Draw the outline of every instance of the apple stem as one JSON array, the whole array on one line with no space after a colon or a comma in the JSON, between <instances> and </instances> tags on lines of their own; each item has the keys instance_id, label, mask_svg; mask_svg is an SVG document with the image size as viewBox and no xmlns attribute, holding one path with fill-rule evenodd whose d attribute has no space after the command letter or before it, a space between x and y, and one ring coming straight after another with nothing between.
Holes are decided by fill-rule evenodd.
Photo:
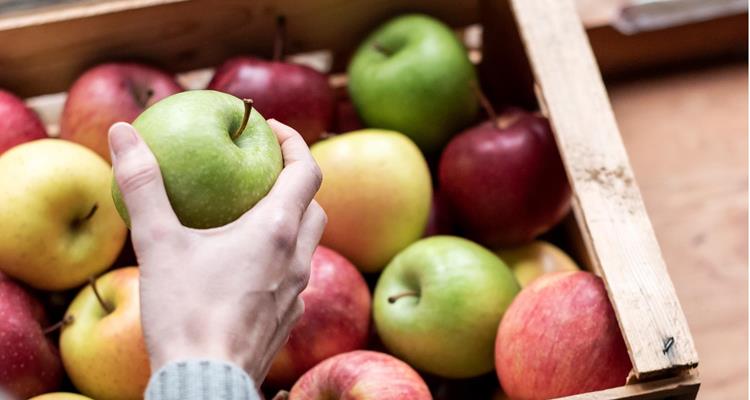
<instances>
[{"instance_id":1,"label":"apple stem","mask_svg":"<svg viewBox=\"0 0 750 400\"><path fill-rule=\"evenodd\" d=\"M286 20L285 16L281 15L276 17L276 32L274 42L273 57L273 61L282 61L285 54L285 50L287 40L286 27Z\"/></svg>"},{"instance_id":2,"label":"apple stem","mask_svg":"<svg viewBox=\"0 0 750 400\"><path fill-rule=\"evenodd\" d=\"M507 112L500 116L496 120L496 126L500 129L505 129L511 126L523 116L523 114L519 112Z\"/></svg>"},{"instance_id":3,"label":"apple stem","mask_svg":"<svg viewBox=\"0 0 750 400\"><path fill-rule=\"evenodd\" d=\"M90 276L89 279L89 284L90 284L95 295L95 296L102 307L107 313L108 314L113 312L114 310L112 306L108 303L104 301L99 292L96 285L96 280L94 276Z\"/></svg>"},{"instance_id":4,"label":"apple stem","mask_svg":"<svg viewBox=\"0 0 750 400\"><path fill-rule=\"evenodd\" d=\"M405 297L410 297L414 296L415 297L419 295L419 292L413 291L408 291L396 295L390 296L389 296L387 300L391 304L395 303L398 299Z\"/></svg>"},{"instance_id":5,"label":"apple stem","mask_svg":"<svg viewBox=\"0 0 750 400\"><path fill-rule=\"evenodd\" d=\"M73 315L67 315L60 321L50 326L43 330L43 334L46 335L51 333L63 327L71 324L74 320L75 319Z\"/></svg>"},{"instance_id":6,"label":"apple stem","mask_svg":"<svg viewBox=\"0 0 750 400\"><path fill-rule=\"evenodd\" d=\"M87 221L87 220L91 219L98 209L98 203L95 203L92 207L88 214L81 219L81 222Z\"/></svg>"},{"instance_id":7,"label":"apple stem","mask_svg":"<svg viewBox=\"0 0 750 400\"><path fill-rule=\"evenodd\" d=\"M237 130L231 135L231 139L234 140L240 136L246 127L251 113L253 104L253 100L244 98L242 100L244 104L244 113L242 122L238 130Z\"/></svg>"},{"instance_id":8,"label":"apple stem","mask_svg":"<svg viewBox=\"0 0 750 400\"><path fill-rule=\"evenodd\" d=\"M488 115L493 125L498 129L502 129L498 122L497 115L492 105L486 96L476 82L473 84L473 88L477 97L482 107Z\"/></svg>"},{"instance_id":9,"label":"apple stem","mask_svg":"<svg viewBox=\"0 0 750 400\"><path fill-rule=\"evenodd\" d=\"M372 47L377 51L381 53L387 57L393 54L393 52L389 49L385 47L380 43L376 41L372 43Z\"/></svg>"},{"instance_id":10,"label":"apple stem","mask_svg":"<svg viewBox=\"0 0 750 400\"><path fill-rule=\"evenodd\" d=\"M273 398L272 400L288 400L289 398L289 392L284 390L280 390Z\"/></svg>"}]
</instances>

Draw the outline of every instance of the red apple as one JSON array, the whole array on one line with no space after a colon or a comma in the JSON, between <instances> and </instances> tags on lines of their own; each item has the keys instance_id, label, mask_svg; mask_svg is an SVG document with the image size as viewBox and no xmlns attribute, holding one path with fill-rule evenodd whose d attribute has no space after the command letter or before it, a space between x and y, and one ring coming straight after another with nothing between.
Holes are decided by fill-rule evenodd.
<instances>
[{"instance_id":1,"label":"red apple","mask_svg":"<svg viewBox=\"0 0 750 400\"><path fill-rule=\"evenodd\" d=\"M290 392L289 400L337 399L348 400L432 400L429 389L419 374L408 365L392 356L383 353L361 350L337 355L322 362L306 373L299 379Z\"/></svg>"},{"instance_id":2,"label":"red apple","mask_svg":"<svg viewBox=\"0 0 750 400\"><path fill-rule=\"evenodd\" d=\"M508 397L515 399L549 399L610 388L624 384L632 366L602 279L588 272L576 271L572 272L556 272L543 275L520 292L506 312L500 324L496 340L495 357L496 368L501 384Z\"/></svg>"},{"instance_id":3,"label":"red apple","mask_svg":"<svg viewBox=\"0 0 750 400\"><path fill-rule=\"evenodd\" d=\"M46 321L43 306L20 286L9 278L0 275L0 388L15 396L25 399L36 395L55 390L61 382L63 370L58 350L42 331Z\"/></svg>"},{"instance_id":4,"label":"red apple","mask_svg":"<svg viewBox=\"0 0 750 400\"><path fill-rule=\"evenodd\" d=\"M307 288L300 294L306 306L304 314L291 332L288 342L277 355L266 379L267 383L274 387L289 387L305 372L320 362L334 355L364 348L367 343L370 323L371 299L368 287L364 279L355 266L342 256L330 249L320 246L316 250L312 258L310 279Z\"/></svg>"},{"instance_id":5,"label":"red apple","mask_svg":"<svg viewBox=\"0 0 750 400\"><path fill-rule=\"evenodd\" d=\"M456 221L467 236L491 248L521 245L543 233L561 220L569 210L571 192L559 154L547 120L540 116L515 109L508 112L493 121L488 121L469 129L454 137L442 153L439 165L439 186L442 194L450 206Z\"/></svg>"},{"instance_id":6,"label":"red apple","mask_svg":"<svg viewBox=\"0 0 750 400\"><path fill-rule=\"evenodd\" d=\"M106 160L110 161L107 134L111 125L120 121L132 122L147 107L164 98L183 90L173 77L165 72L147 65L132 63L109 63L100 65L88 70L76 80L69 92L60 121L60 137L87 146L96 152Z\"/></svg>"},{"instance_id":7,"label":"red apple","mask_svg":"<svg viewBox=\"0 0 750 400\"><path fill-rule=\"evenodd\" d=\"M21 99L6 91L0 90L0 154L17 145L25 142L37 139L46 138L47 136L44 126L39 118L32 110L27 107Z\"/></svg>"},{"instance_id":8,"label":"red apple","mask_svg":"<svg viewBox=\"0 0 750 400\"><path fill-rule=\"evenodd\" d=\"M341 99L336 104L335 118L333 122L332 131L338 133L344 133L364 129L365 127L358 114L354 105L350 99Z\"/></svg>"},{"instance_id":9,"label":"red apple","mask_svg":"<svg viewBox=\"0 0 750 400\"><path fill-rule=\"evenodd\" d=\"M294 128L300 133L308 144L312 144L331 128L335 107L335 94L328 82L327 76L309 67L283 61L284 33L284 18L277 20L277 38L273 60L269 61L249 56L240 56L227 60L216 71L207 88L228 93L240 98L248 98L253 100L253 106L267 119L273 118Z\"/></svg>"},{"instance_id":10,"label":"red apple","mask_svg":"<svg viewBox=\"0 0 750 400\"><path fill-rule=\"evenodd\" d=\"M453 220L450 211L439 191L434 191L430 211L426 228L423 236L425 237L439 235L449 235L453 233Z\"/></svg>"}]
</instances>

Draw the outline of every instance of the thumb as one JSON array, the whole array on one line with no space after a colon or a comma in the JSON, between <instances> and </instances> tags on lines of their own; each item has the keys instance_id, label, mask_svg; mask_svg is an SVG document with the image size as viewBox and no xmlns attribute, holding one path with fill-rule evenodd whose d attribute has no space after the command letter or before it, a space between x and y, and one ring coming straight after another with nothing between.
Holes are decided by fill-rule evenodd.
<instances>
[{"instance_id":1,"label":"thumb","mask_svg":"<svg viewBox=\"0 0 750 400\"><path fill-rule=\"evenodd\" d=\"M109 129L109 142L114 175L126 205L130 218L134 241L140 231L155 231L151 228L159 227L158 232L169 226L179 226L179 222L170 205L163 182L160 169L155 157L146 144L140 137L132 125L122 122L118 122Z\"/></svg>"}]
</instances>

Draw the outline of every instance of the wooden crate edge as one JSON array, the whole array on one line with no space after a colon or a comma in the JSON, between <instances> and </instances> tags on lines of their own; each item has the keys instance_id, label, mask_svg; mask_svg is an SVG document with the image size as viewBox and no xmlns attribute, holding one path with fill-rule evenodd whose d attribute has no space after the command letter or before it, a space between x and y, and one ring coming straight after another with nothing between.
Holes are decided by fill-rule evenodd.
<instances>
[{"instance_id":1,"label":"wooden crate edge","mask_svg":"<svg viewBox=\"0 0 750 400\"><path fill-rule=\"evenodd\" d=\"M606 92L589 43L572 1L546 0L510 0L538 87L537 92L540 105L550 120L574 193L574 210L594 265L603 276L625 340L629 350L635 376L640 380L672 374L698 366L698 357L686 320L664 262L623 145Z\"/></svg>"}]
</instances>

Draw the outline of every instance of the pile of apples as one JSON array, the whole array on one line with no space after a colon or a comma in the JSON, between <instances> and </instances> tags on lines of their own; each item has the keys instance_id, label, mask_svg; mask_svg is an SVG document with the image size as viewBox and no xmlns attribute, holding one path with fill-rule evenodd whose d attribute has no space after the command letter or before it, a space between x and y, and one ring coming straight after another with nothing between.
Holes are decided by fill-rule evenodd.
<instances>
[{"instance_id":1,"label":"pile of apples","mask_svg":"<svg viewBox=\"0 0 750 400\"><path fill-rule=\"evenodd\" d=\"M13 95L0 91L0 392L1 397L55 400L88 398L55 390L75 391L94 399L140 399L150 374L139 318L138 267L127 239L126 212L112 179L106 130L116 121L133 121L158 158L173 207L184 225L200 228L222 225L245 211L250 189L268 190L280 168L279 152L258 141L238 140L232 132L243 117L241 98L253 99L252 112L246 103L244 122L267 138L265 118L275 118L296 128L307 142L325 177L316 198L327 213L329 222L313 258L309 285L302 293L306 311L273 364L263 388L270 396L282 390L291 399L380 399L481 398L546 399L623 385L631 365L602 279L581 269L560 248L540 239L568 214L571 193L548 121L538 113L510 107L497 115L481 93L475 70L456 34L444 24L424 15L405 15L391 20L371 34L352 57L348 71L348 100L336 95L326 75L308 67L283 61L283 50L271 61L245 56L230 59L218 68L206 91L184 91L173 76L148 65L112 62L88 70L71 87L60 121L60 138L48 138L38 117ZM221 152L254 147L254 163L230 165Z\"/></svg>"}]
</instances>

